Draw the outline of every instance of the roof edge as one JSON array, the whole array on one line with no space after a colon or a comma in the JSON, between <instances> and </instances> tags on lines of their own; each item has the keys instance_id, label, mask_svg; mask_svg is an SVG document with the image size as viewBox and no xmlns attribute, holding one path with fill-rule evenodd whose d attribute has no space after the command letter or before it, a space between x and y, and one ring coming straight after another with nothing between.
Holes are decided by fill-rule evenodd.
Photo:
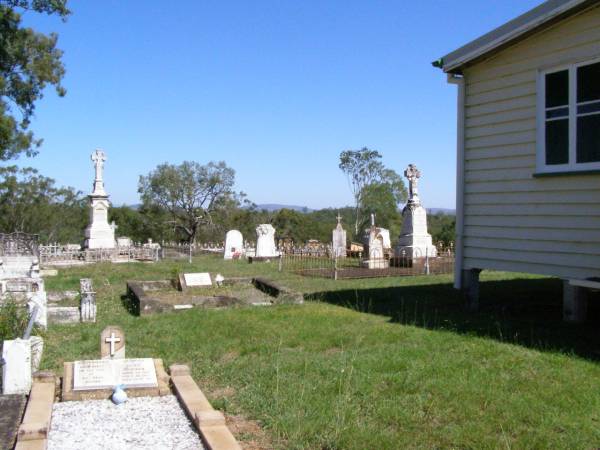
<instances>
[{"instance_id":1,"label":"roof edge","mask_svg":"<svg viewBox=\"0 0 600 450\"><path fill-rule=\"evenodd\" d=\"M466 64L491 52L509 44L513 41L530 33L542 26L565 15L573 14L581 9L596 4L600 0L548 0L542 4L457 49L434 62L434 66L440 68L445 72L457 72Z\"/></svg>"}]
</instances>

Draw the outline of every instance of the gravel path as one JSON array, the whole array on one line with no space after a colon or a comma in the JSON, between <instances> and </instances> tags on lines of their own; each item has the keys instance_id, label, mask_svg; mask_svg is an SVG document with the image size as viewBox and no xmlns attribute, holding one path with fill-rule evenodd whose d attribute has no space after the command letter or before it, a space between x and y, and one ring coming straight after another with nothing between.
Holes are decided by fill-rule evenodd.
<instances>
[{"instance_id":1,"label":"gravel path","mask_svg":"<svg viewBox=\"0 0 600 450\"><path fill-rule=\"evenodd\" d=\"M51 426L48 441L48 450L140 450L144 449L171 450L193 450L203 449L199 436L174 395L161 397L153 397L131 398L123 404L118 406L107 400L62 402L54 404Z\"/></svg>"}]
</instances>

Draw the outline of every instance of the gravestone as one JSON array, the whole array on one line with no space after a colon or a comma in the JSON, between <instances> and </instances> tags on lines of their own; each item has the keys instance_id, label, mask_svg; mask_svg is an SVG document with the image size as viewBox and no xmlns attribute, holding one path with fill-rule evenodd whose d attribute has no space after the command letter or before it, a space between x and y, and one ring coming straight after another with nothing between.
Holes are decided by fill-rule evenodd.
<instances>
[{"instance_id":1,"label":"gravestone","mask_svg":"<svg viewBox=\"0 0 600 450\"><path fill-rule=\"evenodd\" d=\"M107 326L102 332L100 336L100 347L101 359L121 359L125 358L125 336L123 330L117 326Z\"/></svg>"},{"instance_id":2,"label":"gravestone","mask_svg":"<svg viewBox=\"0 0 600 450\"><path fill-rule=\"evenodd\" d=\"M256 258L270 258L279 256L279 253L276 248L275 241L275 234L276 230L274 228L271 224L261 224L256 228L257 240L255 255Z\"/></svg>"},{"instance_id":3,"label":"gravestone","mask_svg":"<svg viewBox=\"0 0 600 450\"><path fill-rule=\"evenodd\" d=\"M2 368L3 394L28 394L31 388L32 383L31 360L31 342L27 339L18 339L3 341L2 353L2 357L4 361Z\"/></svg>"},{"instance_id":4,"label":"gravestone","mask_svg":"<svg viewBox=\"0 0 600 450\"><path fill-rule=\"evenodd\" d=\"M437 250L432 241L432 236L428 233L427 226L427 215L426 210L422 205L418 193L418 180L422 175L415 165L410 164L404 173L409 182L409 198L407 203L402 212L403 220L401 232L395 253L397 258L404 258L437 257Z\"/></svg>"},{"instance_id":5,"label":"gravestone","mask_svg":"<svg viewBox=\"0 0 600 450\"><path fill-rule=\"evenodd\" d=\"M89 196L90 206L90 222L85 231L85 247L90 249L105 248L115 248L115 230L116 226L111 226L108 222L108 211L110 206L109 197L104 188L103 173L104 163L106 160L106 154L101 150L97 149L92 153L91 158L94 163L95 169L95 178L92 192Z\"/></svg>"},{"instance_id":6,"label":"gravestone","mask_svg":"<svg viewBox=\"0 0 600 450\"><path fill-rule=\"evenodd\" d=\"M381 269L389 267L389 261L386 254L390 247L389 238L389 230L375 226L375 218L374 214L371 214L371 227L365 230L365 234L363 239L364 243L365 260L362 265L371 269Z\"/></svg>"},{"instance_id":7,"label":"gravestone","mask_svg":"<svg viewBox=\"0 0 600 450\"><path fill-rule=\"evenodd\" d=\"M241 232L237 230L231 230L226 233L224 255L224 259L228 260L241 257L244 253L244 249L243 236Z\"/></svg>"},{"instance_id":8,"label":"gravestone","mask_svg":"<svg viewBox=\"0 0 600 450\"><path fill-rule=\"evenodd\" d=\"M85 278L80 280L80 320L83 322L96 322L96 313L97 309L96 304L96 294L93 290L92 285L92 279Z\"/></svg>"},{"instance_id":9,"label":"gravestone","mask_svg":"<svg viewBox=\"0 0 600 450\"><path fill-rule=\"evenodd\" d=\"M184 280L187 287L203 287L212 286L212 281L209 273L184 273Z\"/></svg>"},{"instance_id":10,"label":"gravestone","mask_svg":"<svg viewBox=\"0 0 600 450\"><path fill-rule=\"evenodd\" d=\"M332 248L334 257L341 258L345 258L346 256L347 248L346 250L347 235L341 224L342 217L338 213L337 220L337 224L336 228L332 231Z\"/></svg>"},{"instance_id":11,"label":"gravestone","mask_svg":"<svg viewBox=\"0 0 600 450\"><path fill-rule=\"evenodd\" d=\"M37 235L18 233L0 234L0 305L10 299L21 305L27 305L31 315L37 306L37 313L35 317L35 323L45 329L47 325L47 298L44 281L40 274L39 257L39 248Z\"/></svg>"}]
</instances>

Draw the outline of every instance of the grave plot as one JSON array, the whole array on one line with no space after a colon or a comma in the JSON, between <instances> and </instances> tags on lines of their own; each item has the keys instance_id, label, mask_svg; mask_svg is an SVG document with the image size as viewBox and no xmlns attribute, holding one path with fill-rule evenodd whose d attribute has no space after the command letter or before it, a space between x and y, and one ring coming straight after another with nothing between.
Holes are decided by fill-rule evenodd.
<instances>
[{"instance_id":1,"label":"grave plot","mask_svg":"<svg viewBox=\"0 0 600 450\"><path fill-rule=\"evenodd\" d=\"M240 450L239 445L226 425L224 415L212 407L191 376L190 369L184 365L172 365L167 374L161 359L145 358L125 358L125 334L119 326L107 326L100 335L100 359L65 362L62 383L50 372L39 372L35 375L22 421L15 434L16 424L6 420L5 427L0 420L0 432L10 436L17 436L16 450L38 449L85 450L115 449L120 450L140 450L144 449L175 450L202 449L206 447L215 450ZM24 403L24 396L14 396L13 404L9 405L17 419L21 417L18 400Z\"/></svg>"},{"instance_id":2,"label":"grave plot","mask_svg":"<svg viewBox=\"0 0 600 450\"><path fill-rule=\"evenodd\" d=\"M226 279L218 281L220 285L213 283L213 277L216 281L218 276L212 277L207 273L179 275L177 281L169 280L147 281L127 281L127 294L132 303L134 312L145 315L169 311L190 309L195 307L208 308L218 308L248 305L249 306L265 306L277 302L277 298L256 285L251 278L244 278Z\"/></svg>"}]
</instances>

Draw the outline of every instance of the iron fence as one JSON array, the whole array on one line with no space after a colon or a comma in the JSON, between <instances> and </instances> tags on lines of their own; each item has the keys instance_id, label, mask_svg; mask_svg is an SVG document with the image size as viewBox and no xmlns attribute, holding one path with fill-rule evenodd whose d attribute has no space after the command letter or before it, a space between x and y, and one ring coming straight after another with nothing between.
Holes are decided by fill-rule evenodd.
<instances>
[{"instance_id":1,"label":"iron fence","mask_svg":"<svg viewBox=\"0 0 600 450\"><path fill-rule=\"evenodd\" d=\"M105 262L124 261L158 261L161 257L161 252L159 247L142 246L122 247L117 247L110 249L75 249L68 246L52 245L39 247L40 264L51 265Z\"/></svg>"},{"instance_id":2,"label":"iron fence","mask_svg":"<svg viewBox=\"0 0 600 450\"><path fill-rule=\"evenodd\" d=\"M410 255L406 253L398 255L392 253L380 258L365 258L361 254L344 257L335 257L330 254L316 254L312 252L305 252L299 251L282 253L280 258L279 271L286 271L304 276L336 279L351 279L366 278L447 274L454 273L454 252L452 247L443 248L439 246L433 256L427 254L421 255L417 250Z\"/></svg>"}]
</instances>

